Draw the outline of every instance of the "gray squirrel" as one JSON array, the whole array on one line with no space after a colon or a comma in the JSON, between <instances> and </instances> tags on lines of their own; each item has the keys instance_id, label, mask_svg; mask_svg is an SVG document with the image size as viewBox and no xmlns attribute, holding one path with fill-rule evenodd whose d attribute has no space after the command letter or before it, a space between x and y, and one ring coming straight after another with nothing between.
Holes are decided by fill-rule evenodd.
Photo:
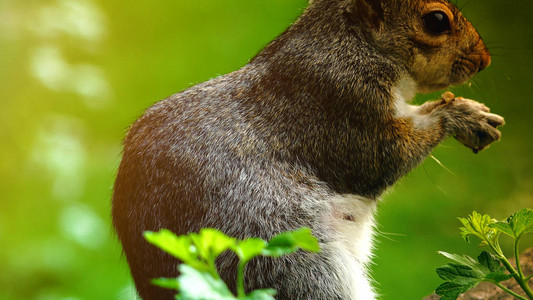
<instances>
[{"instance_id":1,"label":"gray squirrel","mask_svg":"<svg viewBox=\"0 0 533 300\"><path fill-rule=\"evenodd\" d=\"M497 127L505 121L480 103L446 94L442 99L416 106L407 103L418 93L426 93L464 82L491 63L490 54L476 30L453 4L445 0L313 0L298 20L241 69L197 85L157 103L132 125L125 140L123 156L114 188L112 207L113 221L139 294L144 299L173 299L173 292L151 285L151 278L178 276L176 260L146 242L141 233L166 228L177 234L188 234L210 226L236 238L260 237L266 240L281 232L308 226L319 240L322 250L319 254L301 252L278 259L258 258L251 261L245 271L246 289L273 288L277 290L277 299L375 299L376 295L365 269L371 258L375 210L381 194L418 164L445 138L453 136L476 153L501 137ZM235 289L237 257L226 252L217 262L218 271L230 288Z\"/></svg>"}]
</instances>

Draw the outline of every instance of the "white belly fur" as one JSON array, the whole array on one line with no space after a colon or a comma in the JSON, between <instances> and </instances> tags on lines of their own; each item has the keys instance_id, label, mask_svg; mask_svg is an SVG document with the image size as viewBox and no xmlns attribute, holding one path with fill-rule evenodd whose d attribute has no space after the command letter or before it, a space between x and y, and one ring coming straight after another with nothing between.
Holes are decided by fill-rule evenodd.
<instances>
[{"instance_id":1,"label":"white belly fur","mask_svg":"<svg viewBox=\"0 0 533 300\"><path fill-rule=\"evenodd\" d=\"M375 225L374 216L377 205L377 201L368 199L354 195L340 195L332 198L333 220L333 227L337 234L336 240L329 245L335 252L335 261L341 278L348 279L352 283L347 288L352 300L370 300L375 299L376 295L371 283L367 268L371 260L372 256L374 229Z\"/></svg>"},{"instance_id":2,"label":"white belly fur","mask_svg":"<svg viewBox=\"0 0 533 300\"><path fill-rule=\"evenodd\" d=\"M393 89L395 116L397 118L405 118L411 121L416 128L427 128L432 126L437 120L425 114L421 114L418 106L408 104L413 99L417 89L414 81L409 75L404 75L396 84Z\"/></svg>"}]
</instances>

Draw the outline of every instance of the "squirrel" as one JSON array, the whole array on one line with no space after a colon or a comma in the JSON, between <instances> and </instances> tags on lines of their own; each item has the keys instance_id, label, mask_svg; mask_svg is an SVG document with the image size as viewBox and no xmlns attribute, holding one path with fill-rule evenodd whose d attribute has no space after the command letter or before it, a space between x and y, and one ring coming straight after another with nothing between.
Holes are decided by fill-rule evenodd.
<instances>
[{"instance_id":1,"label":"squirrel","mask_svg":"<svg viewBox=\"0 0 533 300\"><path fill-rule=\"evenodd\" d=\"M375 212L381 195L400 178L420 163L445 138L452 136L476 152L484 149L502 136L497 128L505 121L479 102L447 94L442 99L417 106L408 103L418 93L427 93L463 83L492 63L490 53L475 28L452 3L446 0L311 0L301 16L285 31L241 69L189 88L153 105L130 128L124 143L123 156L115 182L112 204L113 223L121 243L140 297L144 299L173 299L173 292L151 285L150 280L159 277L176 277L178 261L143 240L143 231L166 228L177 234L197 232L202 228L215 228L235 238L259 237L267 240L278 233L308 226L318 239L322 249L320 253L299 252L278 259L256 258L245 269L246 289L271 288L277 290L277 299L375 299L376 292L368 275L367 266L371 259ZM222 278L235 293L237 257L226 252L216 263Z\"/></svg>"}]
</instances>

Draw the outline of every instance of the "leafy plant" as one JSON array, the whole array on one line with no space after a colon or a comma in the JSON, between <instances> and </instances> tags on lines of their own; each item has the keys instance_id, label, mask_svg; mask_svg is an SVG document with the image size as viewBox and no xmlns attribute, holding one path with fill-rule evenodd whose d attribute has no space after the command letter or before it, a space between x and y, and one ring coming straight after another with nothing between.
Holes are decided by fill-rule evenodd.
<instances>
[{"instance_id":1,"label":"leafy plant","mask_svg":"<svg viewBox=\"0 0 533 300\"><path fill-rule=\"evenodd\" d=\"M481 239L480 247L487 247L492 253L484 251L475 259L466 255L451 254L444 252L438 252L454 262L436 269L440 278L446 281L435 290L444 300L456 299L461 294L473 288L483 281L493 283L508 293L519 299L527 300L528 299L510 290L500 283L511 278L515 279L528 297L533 300L533 292L527 283L533 275L525 276L519 263L519 246L521 238L526 234L533 232L533 209L523 209L503 221L498 221L487 215L482 215L474 211L468 218L459 218L464 227L460 227L462 237L469 243L471 235ZM516 270L504 255L500 247L499 238L502 233L514 239L514 254L517 266Z\"/></svg>"},{"instance_id":2,"label":"leafy plant","mask_svg":"<svg viewBox=\"0 0 533 300\"><path fill-rule=\"evenodd\" d=\"M151 282L158 286L179 291L175 298L181 300L195 300L199 299L222 300L244 299L249 300L274 300L275 290L270 289L256 290L246 295L244 287L244 270L247 263L256 256L278 257L295 252L301 249L314 252L320 251L317 239L313 236L310 229L306 228L280 234L272 238L269 242L256 238L240 240L230 237L215 229L201 229L198 234L192 233L188 235L178 236L168 230L162 230L158 232L145 232L144 235L147 241L184 262L179 265L180 276L176 278L163 278L155 279ZM220 277L216 268L215 261L217 257L228 250L232 251L238 256L239 260L237 279L237 296L233 295L225 283Z\"/></svg>"}]
</instances>

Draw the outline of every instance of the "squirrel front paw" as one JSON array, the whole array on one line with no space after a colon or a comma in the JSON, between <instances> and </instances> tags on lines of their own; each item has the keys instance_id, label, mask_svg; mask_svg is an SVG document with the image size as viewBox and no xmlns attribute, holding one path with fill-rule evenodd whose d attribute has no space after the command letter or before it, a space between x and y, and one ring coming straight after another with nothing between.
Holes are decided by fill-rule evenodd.
<instances>
[{"instance_id":1,"label":"squirrel front paw","mask_svg":"<svg viewBox=\"0 0 533 300\"><path fill-rule=\"evenodd\" d=\"M447 112L445 120L445 126L454 137L466 146L472 149L476 153L488 147L492 142L497 141L501 138L501 133L497 128L505 123L504 118L498 115L491 113L489 108L483 104L472 100L466 99L460 97L456 98L445 94L441 103L441 109Z\"/></svg>"}]
</instances>

